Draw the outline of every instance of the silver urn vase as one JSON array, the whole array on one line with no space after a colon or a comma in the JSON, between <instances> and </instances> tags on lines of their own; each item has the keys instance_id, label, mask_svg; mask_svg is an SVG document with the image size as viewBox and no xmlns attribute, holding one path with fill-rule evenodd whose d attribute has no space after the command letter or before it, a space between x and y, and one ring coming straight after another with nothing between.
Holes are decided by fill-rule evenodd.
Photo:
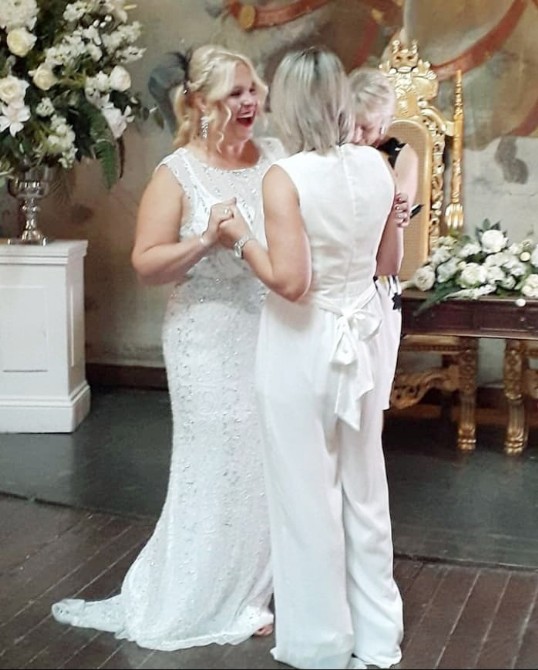
<instances>
[{"instance_id":1,"label":"silver urn vase","mask_svg":"<svg viewBox=\"0 0 538 670\"><path fill-rule=\"evenodd\" d=\"M38 216L40 208L39 201L49 193L54 170L47 166L39 166L27 170L9 179L8 184L8 192L19 200L25 223L24 230L19 238L10 238L7 244L22 244L45 245L52 240L46 237L38 228Z\"/></svg>"}]
</instances>

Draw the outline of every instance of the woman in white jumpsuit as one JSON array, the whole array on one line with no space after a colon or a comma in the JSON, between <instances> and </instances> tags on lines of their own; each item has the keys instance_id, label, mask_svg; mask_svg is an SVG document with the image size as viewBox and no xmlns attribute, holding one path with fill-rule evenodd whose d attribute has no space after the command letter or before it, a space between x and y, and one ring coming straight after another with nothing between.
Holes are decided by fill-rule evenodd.
<instances>
[{"instance_id":1,"label":"woman in white jumpsuit","mask_svg":"<svg viewBox=\"0 0 538 670\"><path fill-rule=\"evenodd\" d=\"M276 72L272 90L272 110L288 146L295 154L272 165L263 180L265 227L268 249L250 236L239 211L231 202L232 217L220 225L221 242L234 247L271 290L263 309L258 343L256 376L258 400L265 445L265 473L270 515L275 602L276 634L275 659L298 668L388 667L399 662L402 633L402 603L393 575L393 555L387 485L381 440L383 403L382 367L378 336L382 312L373 278L377 263L387 275L398 271L402 252L401 230L393 223L392 234L383 235L395 194L395 182L385 161L375 149L348 144L353 128L348 83L339 58L325 50L313 48L286 56Z\"/></svg>"},{"instance_id":2,"label":"woman in white jumpsuit","mask_svg":"<svg viewBox=\"0 0 538 670\"><path fill-rule=\"evenodd\" d=\"M383 153L394 172L397 187L396 206L400 226L406 226L410 223L409 214L410 204L414 203L418 187L419 165L418 155L411 145L401 142L395 137L385 135L394 117L396 105L396 92L389 78L377 68L362 67L354 70L349 74L355 117L355 133L354 142L359 144L373 146ZM384 358L386 369L384 380L386 387L386 408L390 407L390 397L396 369L401 337L402 316L401 311L401 285L397 275L382 275L378 274L376 282L383 309L383 323L380 333L383 342Z\"/></svg>"}]
</instances>

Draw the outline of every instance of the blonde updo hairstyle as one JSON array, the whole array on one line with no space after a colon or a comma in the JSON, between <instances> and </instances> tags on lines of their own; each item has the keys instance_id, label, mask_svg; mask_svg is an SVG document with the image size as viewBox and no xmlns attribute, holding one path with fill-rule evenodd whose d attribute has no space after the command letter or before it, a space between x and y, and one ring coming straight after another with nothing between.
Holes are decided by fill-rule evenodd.
<instances>
[{"instance_id":1,"label":"blonde updo hairstyle","mask_svg":"<svg viewBox=\"0 0 538 670\"><path fill-rule=\"evenodd\" d=\"M250 70L259 98L259 109L263 110L268 88L259 76L249 58L241 54L216 45L205 45L194 50L189 61L187 76L184 86L179 88L176 94L174 107L178 128L174 143L177 148L185 145L200 134L201 116L206 115L210 130L210 137L215 138L217 148L223 137L225 128L231 117L230 112L223 102L230 94L234 87L235 73L238 64L243 64ZM202 98L205 106L204 113L195 102L197 94Z\"/></svg>"},{"instance_id":2,"label":"blonde updo hairstyle","mask_svg":"<svg viewBox=\"0 0 538 670\"><path fill-rule=\"evenodd\" d=\"M354 123L349 83L342 63L336 54L324 48L311 47L300 51L291 52L284 56L276 71L271 87L271 109L283 141L292 153L313 150L322 154L326 153L332 148L350 141L353 135Z\"/></svg>"},{"instance_id":3,"label":"blonde updo hairstyle","mask_svg":"<svg viewBox=\"0 0 538 670\"><path fill-rule=\"evenodd\" d=\"M378 68L362 67L354 70L349 74L349 78L354 108L356 123L367 125L376 117L381 117L382 125L388 129L392 121L396 106L396 97L394 88L389 79Z\"/></svg>"}]
</instances>

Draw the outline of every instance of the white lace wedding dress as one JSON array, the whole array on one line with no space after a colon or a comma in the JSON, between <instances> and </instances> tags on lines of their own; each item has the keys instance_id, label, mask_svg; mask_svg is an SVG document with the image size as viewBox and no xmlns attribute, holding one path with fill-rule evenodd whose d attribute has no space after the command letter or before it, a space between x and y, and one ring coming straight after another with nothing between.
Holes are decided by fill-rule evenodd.
<instances>
[{"instance_id":1,"label":"white lace wedding dress","mask_svg":"<svg viewBox=\"0 0 538 670\"><path fill-rule=\"evenodd\" d=\"M272 589L268 523L264 490L260 436L255 410L253 369L261 303L266 292L244 262L235 258L231 251L216 247L190 271L188 279L172 291L164 321L163 342L173 416L174 433L169 485L164 508L151 538L128 572L119 595L103 601L64 600L51 606L53 615L61 623L107 631L151 649L172 650L213 643L239 643L274 619L268 607ZM262 235L261 178L272 162L284 154L277 140L258 140L262 155L256 167L226 172L203 164L182 148L163 161L185 188L191 205L188 220L183 224L182 235L199 234L206 228L211 205L234 196L255 233Z\"/></svg>"}]
</instances>

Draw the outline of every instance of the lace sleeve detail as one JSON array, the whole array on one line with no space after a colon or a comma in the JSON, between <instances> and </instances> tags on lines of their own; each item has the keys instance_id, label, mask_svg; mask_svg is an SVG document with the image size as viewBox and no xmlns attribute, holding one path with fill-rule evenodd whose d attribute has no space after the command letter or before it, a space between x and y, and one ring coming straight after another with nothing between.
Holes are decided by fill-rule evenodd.
<instances>
[{"instance_id":1,"label":"lace sleeve detail","mask_svg":"<svg viewBox=\"0 0 538 670\"><path fill-rule=\"evenodd\" d=\"M155 170L164 165L169 169L183 189L189 204L187 211L187 215L182 224L182 228L190 231L193 213L196 209L197 203L197 198L195 185L196 181L192 174L192 170L187 160L185 160L180 149L162 159L156 167Z\"/></svg>"},{"instance_id":2,"label":"lace sleeve detail","mask_svg":"<svg viewBox=\"0 0 538 670\"><path fill-rule=\"evenodd\" d=\"M188 164L182 157L178 150L162 159L156 167L156 171L160 166L165 165L170 170L186 193L190 197L189 189L191 191L191 185L193 180L189 168Z\"/></svg>"}]
</instances>

